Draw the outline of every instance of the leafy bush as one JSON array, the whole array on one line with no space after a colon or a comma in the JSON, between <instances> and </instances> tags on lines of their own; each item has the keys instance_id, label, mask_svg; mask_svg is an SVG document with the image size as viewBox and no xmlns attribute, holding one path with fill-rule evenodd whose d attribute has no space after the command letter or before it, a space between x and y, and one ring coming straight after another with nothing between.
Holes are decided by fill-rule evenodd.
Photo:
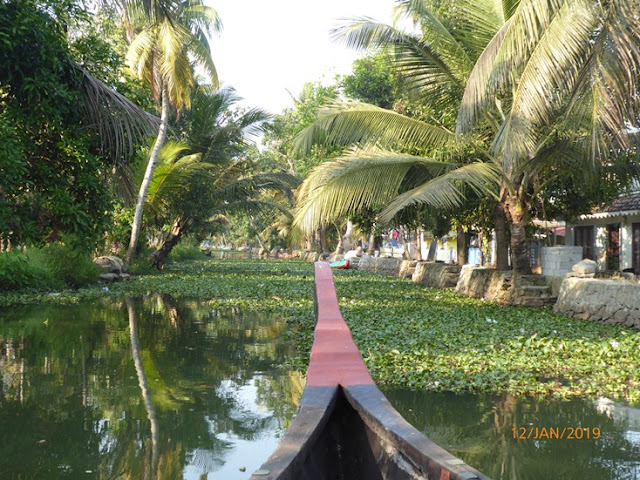
<instances>
[{"instance_id":1,"label":"leafy bush","mask_svg":"<svg viewBox=\"0 0 640 480\"><path fill-rule=\"evenodd\" d=\"M56 280L71 287L75 288L92 283L98 282L99 274L99 270L92 260L91 256L87 253L71 246L66 242L55 242L39 249L34 249L30 254L34 259L42 262L51 273Z\"/></svg>"},{"instance_id":2,"label":"leafy bush","mask_svg":"<svg viewBox=\"0 0 640 480\"><path fill-rule=\"evenodd\" d=\"M99 275L99 270L88 253L69 245L70 243L56 242L40 248L31 248L24 252L14 250L10 252L0 253L0 290L43 289L58 289L67 286L75 288L97 282Z\"/></svg>"},{"instance_id":3,"label":"leafy bush","mask_svg":"<svg viewBox=\"0 0 640 480\"><path fill-rule=\"evenodd\" d=\"M4 252L0 253L0 291L4 291L19 290L29 288L39 289L54 288L59 286L50 271L39 261L31 259L24 253L17 250L13 250L10 252Z\"/></svg>"},{"instance_id":4,"label":"leafy bush","mask_svg":"<svg viewBox=\"0 0 640 480\"><path fill-rule=\"evenodd\" d=\"M147 274L152 272L157 271L148 259L148 255L154 250L152 249L146 249L140 252L137 256L133 258L127 269L130 274L137 275Z\"/></svg>"},{"instance_id":5,"label":"leafy bush","mask_svg":"<svg viewBox=\"0 0 640 480\"><path fill-rule=\"evenodd\" d=\"M199 244L195 239L191 238L186 238L178 243L171 251L170 256L170 260L174 262L178 262L182 261L198 259L202 258L203 254L199 246Z\"/></svg>"}]
</instances>

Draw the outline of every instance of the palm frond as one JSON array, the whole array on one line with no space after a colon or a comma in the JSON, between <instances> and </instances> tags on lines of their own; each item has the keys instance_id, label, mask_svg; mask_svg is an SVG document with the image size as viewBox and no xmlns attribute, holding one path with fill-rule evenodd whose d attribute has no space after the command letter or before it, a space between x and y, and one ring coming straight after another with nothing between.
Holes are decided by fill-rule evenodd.
<instances>
[{"instance_id":1,"label":"palm frond","mask_svg":"<svg viewBox=\"0 0 640 480\"><path fill-rule=\"evenodd\" d=\"M338 146L347 146L357 144L378 144L385 147L394 147L408 149L423 149L427 146L442 146L455 140L455 136L450 132L442 128L433 126L421 121L404 116L398 113L368 104L355 102L333 104L319 112L317 121L300 132L295 139L294 148L297 153L308 153L314 144L321 142L325 145L333 147Z\"/></svg>"},{"instance_id":2,"label":"palm frond","mask_svg":"<svg viewBox=\"0 0 640 480\"><path fill-rule=\"evenodd\" d=\"M317 226L358 212L362 209L387 203L399 194L402 185L411 169L417 167L429 172L433 178L457 166L410 155L402 155L383 150L355 150L351 155L321 164L312 171L299 188L297 193L298 207L294 222L295 226L306 233L312 232Z\"/></svg>"},{"instance_id":3,"label":"palm frond","mask_svg":"<svg viewBox=\"0 0 640 480\"><path fill-rule=\"evenodd\" d=\"M499 173L491 163L475 162L437 176L431 180L423 183L415 188L399 195L380 213L379 220L383 223L389 222L399 211L408 206L419 204L427 205L439 210L448 210L460 206L464 198L462 187L464 185L468 186L481 195L491 193L495 190L499 177Z\"/></svg>"},{"instance_id":4,"label":"palm frond","mask_svg":"<svg viewBox=\"0 0 640 480\"><path fill-rule=\"evenodd\" d=\"M496 93L511 86L521 74L527 61L556 14L565 2L565 0L521 0L513 14L498 32L478 59L467 84L458 118L457 132L468 132L480 117L489 107L495 99Z\"/></svg>"},{"instance_id":5,"label":"palm frond","mask_svg":"<svg viewBox=\"0 0 640 480\"><path fill-rule=\"evenodd\" d=\"M411 47L415 43L420 46L424 46L425 53L433 52L436 62L427 56L431 62L437 64L437 59L442 59L448 70L453 72L458 82L464 83L473 66L474 59L470 57L460 40L465 38L456 35L456 30L445 27L438 17L433 13L424 0L405 0L396 4L395 10L398 21L404 16L412 19L415 25L421 29L422 35L418 42L409 42L407 46ZM495 33L497 29L493 29L491 36ZM485 16L491 12L485 12ZM403 43L398 45L402 47Z\"/></svg>"},{"instance_id":6,"label":"palm frond","mask_svg":"<svg viewBox=\"0 0 640 480\"><path fill-rule=\"evenodd\" d=\"M207 164L200 163L199 154L195 154L182 157L172 162L160 164L156 167L145 201L145 206L148 211L152 213L157 213L171 205L172 199L177 191L187 187L193 175L204 172L206 175Z\"/></svg>"},{"instance_id":7,"label":"palm frond","mask_svg":"<svg viewBox=\"0 0 640 480\"><path fill-rule=\"evenodd\" d=\"M602 22L602 26L596 30L597 36L590 41L592 49L574 89L566 118L566 125L570 128L585 129L590 132L590 149L592 160L602 157L625 155L628 150L638 147L637 139L631 127L637 125L640 114L640 79L637 73L640 69L640 21L640 5L632 0L620 0L606 4L606 9L593 9Z\"/></svg>"},{"instance_id":8,"label":"palm frond","mask_svg":"<svg viewBox=\"0 0 640 480\"><path fill-rule=\"evenodd\" d=\"M73 66L82 73L81 90L83 100L81 105L85 127L96 130L100 139L102 151L112 159L117 164L124 164L129 162L134 154L136 146L142 139L156 130L159 124L158 118L146 112L123 95L114 90L90 74L84 69L78 65Z\"/></svg>"},{"instance_id":9,"label":"palm frond","mask_svg":"<svg viewBox=\"0 0 640 480\"><path fill-rule=\"evenodd\" d=\"M334 28L332 35L338 41L356 49L376 47L391 47L395 53L394 61L398 70L402 72L407 84L417 91L427 88L429 92L423 92L423 98L429 98L431 94L440 100L446 90L458 91L462 93L465 80L473 65L467 54L430 11L428 16L425 12L423 21L428 23L425 35L422 39L384 24L373 22L365 16Z\"/></svg>"},{"instance_id":10,"label":"palm frond","mask_svg":"<svg viewBox=\"0 0 640 480\"><path fill-rule=\"evenodd\" d=\"M546 129L542 128L551 122L552 116L564 102L568 94L573 88L585 61L587 51L590 47L589 38L598 23L588 2L581 0L564 4L544 32L526 64L514 92L509 121L504 123L510 127L500 131L494 143L493 151L505 151L505 157L513 159L525 159L530 157L536 149L540 135Z\"/></svg>"}]
</instances>

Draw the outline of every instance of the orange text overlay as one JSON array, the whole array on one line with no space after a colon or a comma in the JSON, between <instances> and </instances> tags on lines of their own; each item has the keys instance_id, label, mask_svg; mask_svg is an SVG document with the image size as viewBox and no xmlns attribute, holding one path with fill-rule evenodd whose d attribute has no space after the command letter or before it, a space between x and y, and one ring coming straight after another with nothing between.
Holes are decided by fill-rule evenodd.
<instances>
[{"instance_id":1,"label":"orange text overlay","mask_svg":"<svg viewBox=\"0 0 640 480\"><path fill-rule=\"evenodd\" d=\"M574 427L568 426L566 427L511 427L512 435L514 439L521 440L563 439L568 440L595 439L596 440L601 437L601 430L597 427Z\"/></svg>"}]
</instances>

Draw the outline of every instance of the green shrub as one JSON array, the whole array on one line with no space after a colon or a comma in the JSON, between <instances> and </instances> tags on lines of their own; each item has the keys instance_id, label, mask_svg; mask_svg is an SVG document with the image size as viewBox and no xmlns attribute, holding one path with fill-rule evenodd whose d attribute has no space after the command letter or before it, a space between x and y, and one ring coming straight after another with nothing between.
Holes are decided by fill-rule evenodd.
<instances>
[{"instance_id":1,"label":"green shrub","mask_svg":"<svg viewBox=\"0 0 640 480\"><path fill-rule=\"evenodd\" d=\"M0 252L0 291L20 290L29 288L38 289L56 288L60 285L54 278L51 272L39 261L32 259L26 253L15 250L9 252Z\"/></svg>"},{"instance_id":2,"label":"green shrub","mask_svg":"<svg viewBox=\"0 0 640 480\"><path fill-rule=\"evenodd\" d=\"M199 244L195 239L191 238L185 238L174 247L171 251L169 257L170 261L177 262L198 259L202 258L203 254L199 246Z\"/></svg>"},{"instance_id":3,"label":"green shrub","mask_svg":"<svg viewBox=\"0 0 640 480\"><path fill-rule=\"evenodd\" d=\"M14 250L10 252L0 253L0 290L11 290L34 289L40 290L49 289L59 289L67 286L75 288L97 282L99 275L99 269L93 262L89 253L70 245L71 242L56 242L45 246L29 248L24 252Z\"/></svg>"},{"instance_id":4,"label":"green shrub","mask_svg":"<svg viewBox=\"0 0 640 480\"><path fill-rule=\"evenodd\" d=\"M140 252L137 256L133 258L127 269L130 274L135 275L147 274L156 271L156 270L149 260L147 258L149 254L154 250L152 249L147 249L144 251Z\"/></svg>"},{"instance_id":5,"label":"green shrub","mask_svg":"<svg viewBox=\"0 0 640 480\"><path fill-rule=\"evenodd\" d=\"M51 273L54 279L61 283L74 288L97 282L99 275L98 267L94 263L89 253L80 250L71 246L66 242L56 242L37 249L32 249L29 253L29 257L36 261L41 262Z\"/></svg>"}]
</instances>

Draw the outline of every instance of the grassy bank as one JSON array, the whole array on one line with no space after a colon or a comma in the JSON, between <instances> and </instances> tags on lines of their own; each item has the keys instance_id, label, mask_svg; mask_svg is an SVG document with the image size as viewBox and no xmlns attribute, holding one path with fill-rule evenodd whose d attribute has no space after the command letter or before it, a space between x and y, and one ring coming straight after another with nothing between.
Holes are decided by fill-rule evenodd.
<instances>
[{"instance_id":1,"label":"grassy bank","mask_svg":"<svg viewBox=\"0 0 640 480\"><path fill-rule=\"evenodd\" d=\"M565 397L584 395L617 398L632 403L640 402L640 332L615 326L590 323L554 314L550 309L503 307L463 297L447 290L428 289L405 280L351 271L336 271L336 285L343 315L377 383L432 390L467 391ZM106 292L100 287L35 295L7 294L0 296L0 305L37 302L66 303L108 295L142 295L152 292L210 300L212 307L237 306L241 308L283 312L291 324L287 334L296 344L298 355L289 360L294 367L305 368L312 340L313 324L313 281L311 264L294 261L256 261L206 260L173 265L164 271L109 286Z\"/></svg>"}]
</instances>

